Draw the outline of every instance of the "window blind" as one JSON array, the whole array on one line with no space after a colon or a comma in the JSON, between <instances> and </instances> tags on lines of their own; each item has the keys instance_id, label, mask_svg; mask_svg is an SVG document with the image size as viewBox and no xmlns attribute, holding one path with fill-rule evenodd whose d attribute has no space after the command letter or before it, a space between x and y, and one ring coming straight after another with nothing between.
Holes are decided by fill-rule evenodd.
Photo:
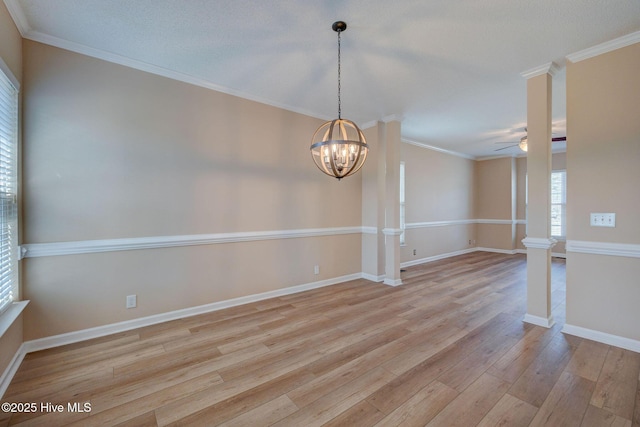
<instances>
[{"instance_id":1,"label":"window blind","mask_svg":"<svg viewBox=\"0 0 640 427\"><path fill-rule=\"evenodd\" d=\"M551 175L551 235L555 237L566 237L566 171L554 171Z\"/></svg>"},{"instance_id":2,"label":"window blind","mask_svg":"<svg viewBox=\"0 0 640 427\"><path fill-rule=\"evenodd\" d=\"M405 163L400 161L400 187L399 191L400 207L400 228L402 232L400 236L400 245L405 245L406 243L405 239L406 235L405 230L406 225L405 220L406 207L405 202Z\"/></svg>"},{"instance_id":3,"label":"window blind","mask_svg":"<svg viewBox=\"0 0 640 427\"><path fill-rule=\"evenodd\" d=\"M7 75L3 71L4 67L0 67L0 241L0 313L6 310L13 300L17 298L17 271L18 249L17 207L17 196L18 176L17 172L18 104L18 90Z\"/></svg>"}]
</instances>

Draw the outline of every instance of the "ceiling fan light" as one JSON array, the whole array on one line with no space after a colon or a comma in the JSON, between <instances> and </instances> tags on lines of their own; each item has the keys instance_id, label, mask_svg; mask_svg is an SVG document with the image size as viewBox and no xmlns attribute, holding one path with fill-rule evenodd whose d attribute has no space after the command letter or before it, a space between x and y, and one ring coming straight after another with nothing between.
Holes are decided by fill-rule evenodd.
<instances>
[{"instance_id":1,"label":"ceiling fan light","mask_svg":"<svg viewBox=\"0 0 640 427\"><path fill-rule=\"evenodd\" d=\"M525 135L524 137L522 137L519 144L518 145L521 150L525 152L527 152L528 151L527 138Z\"/></svg>"}]
</instances>

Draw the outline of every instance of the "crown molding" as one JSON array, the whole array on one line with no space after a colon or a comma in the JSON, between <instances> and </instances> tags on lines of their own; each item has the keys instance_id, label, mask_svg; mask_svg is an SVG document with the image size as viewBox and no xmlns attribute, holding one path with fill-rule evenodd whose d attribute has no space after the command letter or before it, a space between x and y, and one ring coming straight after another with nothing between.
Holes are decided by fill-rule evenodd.
<instances>
[{"instance_id":1,"label":"crown molding","mask_svg":"<svg viewBox=\"0 0 640 427\"><path fill-rule=\"evenodd\" d=\"M388 123L394 121L396 121L401 122L403 118L402 115L398 114L393 114L381 118L380 121L384 123Z\"/></svg>"},{"instance_id":2,"label":"crown molding","mask_svg":"<svg viewBox=\"0 0 640 427\"><path fill-rule=\"evenodd\" d=\"M606 42L597 45L568 55L567 54L566 59L574 63L622 48L640 42L640 30L622 37Z\"/></svg>"},{"instance_id":3,"label":"crown molding","mask_svg":"<svg viewBox=\"0 0 640 427\"><path fill-rule=\"evenodd\" d=\"M547 74L551 75L553 77L561 69L558 65L553 62L550 62L545 64L525 71L519 74L523 77L528 79L542 75Z\"/></svg>"},{"instance_id":4,"label":"crown molding","mask_svg":"<svg viewBox=\"0 0 640 427\"><path fill-rule=\"evenodd\" d=\"M183 73L171 70L152 64L132 59L124 56L94 48L84 45L55 37L35 31L29 30L22 33L23 38L69 51L120 65L141 71L189 84L273 107L326 121L334 119L332 117L321 115L316 112L296 107L253 95L240 91L215 84L207 80Z\"/></svg>"},{"instance_id":5,"label":"crown molding","mask_svg":"<svg viewBox=\"0 0 640 427\"><path fill-rule=\"evenodd\" d=\"M19 0L4 0L4 2L10 15L22 37L24 37L32 30L20 4Z\"/></svg>"}]
</instances>

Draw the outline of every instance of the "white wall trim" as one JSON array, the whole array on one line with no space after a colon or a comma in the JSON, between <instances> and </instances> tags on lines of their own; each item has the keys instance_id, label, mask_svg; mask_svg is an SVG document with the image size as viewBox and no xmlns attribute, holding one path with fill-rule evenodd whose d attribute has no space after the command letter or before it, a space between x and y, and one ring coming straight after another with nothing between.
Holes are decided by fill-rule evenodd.
<instances>
[{"instance_id":1,"label":"white wall trim","mask_svg":"<svg viewBox=\"0 0 640 427\"><path fill-rule=\"evenodd\" d=\"M606 53L640 42L640 31L635 32L621 37L574 53L567 55L565 58L574 63L600 55Z\"/></svg>"},{"instance_id":2,"label":"white wall trim","mask_svg":"<svg viewBox=\"0 0 640 427\"><path fill-rule=\"evenodd\" d=\"M635 340L623 337L589 329L569 324L565 324L562 330L563 333L576 336L621 348L640 353L640 341Z\"/></svg>"},{"instance_id":3,"label":"white wall trim","mask_svg":"<svg viewBox=\"0 0 640 427\"><path fill-rule=\"evenodd\" d=\"M33 352L109 335L160 323L211 312L271 298L292 294L362 278L361 272L329 279L285 288L212 303L173 311L126 321L96 327L52 336L24 342L26 352Z\"/></svg>"},{"instance_id":4,"label":"white wall trim","mask_svg":"<svg viewBox=\"0 0 640 427\"><path fill-rule=\"evenodd\" d=\"M551 328L555 323L553 316L546 318L526 313L523 319L524 322L540 326L547 328Z\"/></svg>"},{"instance_id":5,"label":"white wall trim","mask_svg":"<svg viewBox=\"0 0 640 427\"><path fill-rule=\"evenodd\" d=\"M21 6L19 0L5 0L4 2L10 15L22 37L26 37L24 35L31 31L31 27L29 25L25 15Z\"/></svg>"},{"instance_id":6,"label":"white wall trim","mask_svg":"<svg viewBox=\"0 0 640 427\"><path fill-rule=\"evenodd\" d=\"M403 230L399 228L384 228L382 231L384 235L389 236L400 236L403 232Z\"/></svg>"},{"instance_id":7,"label":"white wall trim","mask_svg":"<svg viewBox=\"0 0 640 427\"><path fill-rule=\"evenodd\" d=\"M418 259L405 262L400 264L401 268L409 267L412 266L431 262L447 258L456 256L471 253L479 250L476 248L469 248L461 250L437 255L425 258Z\"/></svg>"},{"instance_id":8,"label":"white wall trim","mask_svg":"<svg viewBox=\"0 0 640 427\"><path fill-rule=\"evenodd\" d=\"M477 220L473 219L465 219L461 220L457 220L437 221L424 222L408 223L405 226L406 229L411 229L426 228L447 226L462 225L475 224Z\"/></svg>"},{"instance_id":9,"label":"white wall trim","mask_svg":"<svg viewBox=\"0 0 640 427\"><path fill-rule=\"evenodd\" d=\"M407 223L405 226L406 229L412 229L436 227L461 225L476 224L494 224L503 225L526 224L526 220L516 220L494 219L463 219L461 220L453 220L435 221L421 222Z\"/></svg>"},{"instance_id":10,"label":"white wall trim","mask_svg":"<svg viewBox=\"0 0 640 427\"><path fill-rule=\"evenodd\" d=\"M355 227L346 227L311 229L285 230L227 233L170 236L93 240L65 242L27 244L20 246L22 257L36 257L93 253L129 250L217 244L269 240L329 236L349 234L359 234L364 232L363 227L357 226Z\"/></svg>"},{"instance_id":11,"label":"white wall trim","mask_svg":"<svg viewBox=\"0 0 640 427\"><path fill-rule=\"evenodd\" d=\"M527 70L521 73L521 76L528 79L542 75L547 74L551 75L552 77L560 70L558 66L553 62L549 62L540 66Z\"/></svg>"},{"instance_id":12,"label":"white wall trim","mask_svg":"<svg viewBox=\"0 0 640 427\"><path fill-rule=\"evenodd\" d=\"M0 336L1 338L12 325L26 307L30 301L28 300L24 300L20 301L17 301L10 304L6 311L0 314Z\"/></svg>"},{"instance_id":13,"label":"white wall trim","mask_svg":"<svg viewBox=\"0 0 640 427\"><path fill-rule=\"evenodd\" d=\"M523 245L528 249L530 248L539 249L551 249L557 242L554 238L545 238L525 237L522 241Z\"/></svg>"},{"instance_id":14,"label":"white wall trim","mask_svg":"<svg viewBox=\"0 0 640 427\"><path fill-rule=\"evenodd\" d=\"M508 225L512 225L516 223L516 221L514 220L494 219L477 219L476 222L478 224L489 224Z\"/></svg>"},{"instance_id":15,"label":"white wall trim","mask_svg":"<svg viewBox=\"0 0 640 427\"><path fill-rule=\"evenodd\" d=\"M11 70L1 57L0 58L0 69L7 77L10 81L15 90L20 91L20 83Z\"/></svg>"},{"instance_id":16,"label":"white wall trim","mask_svg":"<svg viewBox=\"0 0 640 427\"><path fill-rule=\"evenodd\" d=\"M362 272L362 278L370 281L377 282L379 283L384 281L385 277L385 275L381 275L377 276L372 274Z\"/></svg>"},{"instance_id":17,"label":"white wall trim","mask_svg":"<svg viewBox=\"0 0 640 427\"><path fill-rule=\"evenodd\" d=\"M377 227L367 226L363 226L362 229L362 233L365 234L370 234L377 235L378 233L378 229Z\"/></svg>"},{"instance_id":18,"label":"white wall trim","mask_svg":"<svg viewBox=\"0 0 640 427\"><path fill-rule=\"evenodd\" d=\"M11 361L5 370L0 378L0 398L3 397L12 380L20 366L23 360L27 353L26 347L24 343L18 348L18 351L14 355Z\"/></svg>"},{"instance_id":19,"label":"white wall trim","mask_svg":"<svg viewBox=\"0 0 640 427\"><path fill-rule=\"evenodd\" d=\"M512 255L516 254L518 252L514 249L499 249L495 248L479 247L474 248L478 251L488 252L505 254Z\"/></svg>"},{"instance_id":20,"label":"white wall trim","mask_svg":"<svg viewBox=\"0 0 640 427\"><path fill-rule=\"evenodd\" d=\"M634 244L612 243L601 242L585 241L567 240L566 245L566 251L569 252L602 255L627 257L636 258L640 258L640 244Z\"/></svg>"}]
</instances>

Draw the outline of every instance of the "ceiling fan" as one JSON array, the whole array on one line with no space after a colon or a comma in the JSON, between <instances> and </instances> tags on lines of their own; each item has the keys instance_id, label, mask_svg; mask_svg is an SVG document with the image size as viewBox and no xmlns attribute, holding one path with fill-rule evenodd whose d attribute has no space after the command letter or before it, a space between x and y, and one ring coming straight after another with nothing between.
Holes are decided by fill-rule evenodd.
<instances>
[{"instance_id":1,"label":"ceiling fan","mask_svg":"<svg viewBox=\"0 0 640 427\"><path fill-rule=\"evenodd\" d=\"M519 142L496 142L496 144L510 144L509 146L503 147L493 151L499 151L511 148L517 146L524 152L528 152L527 136L525 133L525 136L521 137ZM561 142L566 141L566 136L564 137L553 137L551 142ZM525 126L524 130L526 133L527 129Z\"/></svg>"}]
</instances>

